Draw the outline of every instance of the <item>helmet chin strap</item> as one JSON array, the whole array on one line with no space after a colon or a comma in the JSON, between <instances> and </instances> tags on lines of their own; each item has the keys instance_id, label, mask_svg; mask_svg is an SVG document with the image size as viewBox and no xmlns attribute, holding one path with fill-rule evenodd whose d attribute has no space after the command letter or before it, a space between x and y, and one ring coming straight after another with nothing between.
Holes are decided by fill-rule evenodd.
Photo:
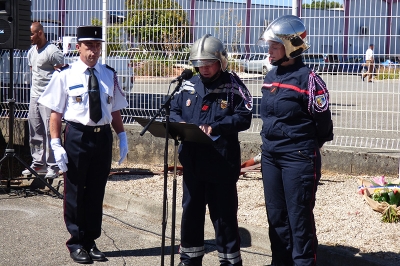
<instances>
[{"instance_id":1,"label":"helmet chin strap","mask_svg":"<svg viewBox=\"0 0 400 266\"><path fill-rule=\"evenodd\" d=\"M275 61L271 61L271 65L276 66L278 66L287 61L289 61L289 57L288 59L286 55L284 57L280 59Z\"/></svg>"}]
</instances>

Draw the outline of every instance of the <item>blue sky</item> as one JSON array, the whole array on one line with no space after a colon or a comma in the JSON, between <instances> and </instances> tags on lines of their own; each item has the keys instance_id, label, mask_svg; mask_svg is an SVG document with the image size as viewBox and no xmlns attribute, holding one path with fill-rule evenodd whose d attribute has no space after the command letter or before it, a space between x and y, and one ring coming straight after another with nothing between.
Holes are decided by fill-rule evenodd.
<instances>
[{"instance_id":1,"label":"blue sky","mask_svg":"<svg viewBox=\"0 0 400 266\"><path fill-rule=\"evenodd\" d=\"M252 3L255 4L267 4L276 5L291 6L293 1L291 0L252 0ZM244 3L247 1L245 0L215 0L217 1L236 2L240 3ZM304 0L303 2L304 4L313 2L311 1L313 0ZM341 4L343 4L343 0L333 0L340 3Z\"/></svg>"}]
</instances>

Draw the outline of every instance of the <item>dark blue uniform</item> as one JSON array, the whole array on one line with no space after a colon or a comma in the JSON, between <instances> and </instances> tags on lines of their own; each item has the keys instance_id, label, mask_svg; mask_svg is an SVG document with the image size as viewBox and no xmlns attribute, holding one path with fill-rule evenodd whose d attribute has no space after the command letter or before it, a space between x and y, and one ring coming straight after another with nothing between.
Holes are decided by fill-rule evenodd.
<instances>
[{"instance_id":1,"label":"dark blue uniform","mask_svg":"<svg viewBox=\"0 0 400 266\"><path fill-rule=\"evenodd\" d=\"M294 64L286 67L279 66L271 71L266 75L262 89L261 116L264 125L261 132L262 142L262 171L272 253L272 259L273 265L316 265L317 240L313 212L316 191L318 182L321 176L321 159L319 149L325 142L333 139L333 128L329 106L329 95L323 80L297 59Z\"/></svg>"},{"instance_id":2,"label":"dark blue uniform","mask_svg":"<svg viewBox=\"0 0 400 266\"><path fill-rule=\"evenodd\" d=\"M180 252L182 261L191 265L201 265L201 261L204 254L204 226L206 205L208 204L210 214L216 233L216 242L221 265L242 265L240 253L240 239L238 231L237 212L238 204L236 184L240 173L241 158L238 132L250 128L252 113L252 98L245 86L235 74L222 72L220 77L211 84L204 85L198 75L183 84L180 93L176 94L171 104L171 121L192 123L199 126L206 124L212 127L212 136L216 138L213 145L208 145L191 142L182 142L179 153L179 159L183 167L183 197L182 204L183 208Z\"/></svg>"}]
</instances>

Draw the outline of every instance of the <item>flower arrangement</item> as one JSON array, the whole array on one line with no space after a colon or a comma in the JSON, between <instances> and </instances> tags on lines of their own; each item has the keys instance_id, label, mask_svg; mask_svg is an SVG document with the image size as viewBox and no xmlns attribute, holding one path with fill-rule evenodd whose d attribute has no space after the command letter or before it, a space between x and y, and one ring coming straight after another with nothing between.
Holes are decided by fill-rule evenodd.
<instances>
[{"instance_id":1,"label":"flower arrangement","mask_svg":"<svg viewBox=\"0 0 400 266\"><path fill-rule=\"evenodd\" d=\"M378 212L382 213L382 221L391 223L392 222L400 222L400 186L398 181L394 182L387 182L384 176L378 176L380 177L375 177L370 181L363 179L360 180L361 186L359 186L359 193L365 196L363 197L373 209Z\"/></svg>"}]
</instances>

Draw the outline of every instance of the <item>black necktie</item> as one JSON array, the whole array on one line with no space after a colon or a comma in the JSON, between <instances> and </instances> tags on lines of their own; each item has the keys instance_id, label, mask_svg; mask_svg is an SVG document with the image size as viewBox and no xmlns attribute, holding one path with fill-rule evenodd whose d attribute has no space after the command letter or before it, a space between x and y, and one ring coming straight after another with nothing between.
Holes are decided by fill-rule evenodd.
<instances>
[{"instance_id":1,"label":"black necktie","mask_svg":"<svg viewBox=\"0 0 400 266\"><path fill-rule=\"evenodd\" d=\"M90 119L96 123L102 118L101 104L100 95L99 85L97 77L95 76L93 72L94 68L88 68L88 69L90 73L88 87L89 97L89 101Z\"/></svg>"}]
</instances>

